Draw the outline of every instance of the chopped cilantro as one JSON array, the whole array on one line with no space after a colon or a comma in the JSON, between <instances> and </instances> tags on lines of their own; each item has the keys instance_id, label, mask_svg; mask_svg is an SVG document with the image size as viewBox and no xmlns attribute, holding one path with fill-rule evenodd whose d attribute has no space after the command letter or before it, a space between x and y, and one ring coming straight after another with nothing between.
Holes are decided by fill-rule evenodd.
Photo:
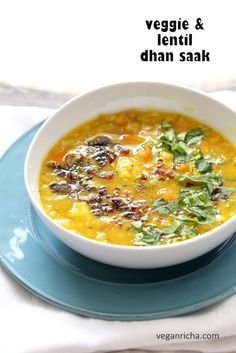
<instances>
[{"instance_id":1,"label":"chopped cilantro","mask_svg":"<svg viewBox=\"0 0 236 353\"><path fill-rule=\"evenodd\" d=\"M213 189L213 194L218 198L216 199L221 199L225 200L228 199L231 194L236 191L236 188L232 187L221 187L223 188L219 188L218 192L214 192L214 191Z\"/></svg>"},{"instance_id":2,"label":"chopped cilantro","mask_svg":"<svg viewBox=\"0 0 236 353\"><path fill-rule=\"evenodd\" d=\"M203 137L203 132L201 128L196 128L196 129L189 131L186 133L185 138L184 140L186 144L190 146L191 145L195 145L199 143Z\"/></svg>"},{"instance_id":3,"label":"chopped cilantro","mask_svg":"<svg viewBox=\"0 0 236 353\"><path fill-rule=\"evenodd\" d=\"M188 132L184 132L176 134L172 127L168 127L166 131L161 135L160 139L162 143L161 147L165 150L172 152L174 156L174 162L177 163L189 161L193 158L192 154L194 149L198 144L201 140L203 136L203 131L199 128L195 129Z\"/></svg>"},{"instance_id":4,"label":"chopped cilantro","mask_svg":"<svg viewBox=\"0 0 236 353\"><path fill-rule=\"evenodd\" d=\"M198 235L198 231L195 225L190 226L184 225L183 224L180 230L180 235L183 236L187 236L188 238L192 238Z\"/></svg>"},{"instance_id":5,"label":"chopped cilantro","mask_svg":"<svg viewBox=\"0 0 236 353\"><path fill-rule=\"evenodd\" d=\"M158 157L158 155L161 150L161 149L154 145L154 146L151 147L152 153L152 154L154 157Z\"/></svg>"},{"instance_id":6,"label":"chopped cilantro","mask_svg":"<svg viewBox=\"0 0 236 353\"><path fill-rule=\"evenodd\" d=\"M132 227L133 227L135 231L140 231L142 229L142 225L143 225L142 221L136 221L132 222Z\"/></svg>"},{"instance_id":7,"label":"chopped cilantro","mask_svg":"<svg viewBox=\"0 0 236 353\"><path fill-rule=\"evenodd\" d=\"M134 245L154 245L158 243L159 242L160 234L159 230L158 229L155 225L151 224L146 224L142 222L136 221L138 222L132 222L132 226L135 232L136 232L135 236L134 241L133 240Z\"/></svg>"},{"instance_id":8,"label":"chopped cilantro","mask_svg":"<svg viewBox=\"0 0 236 353\"><path fill-rule=\"evenodd\" d=\"M153 206L158 213L162 215L171 213L177 210L178 210L178 206L176 202L174 201L170 201L164 198L160 198L153 201Z\"/></svg>"},{"instance_id":9,"label":"chopped cilantro","mask_svg":"<svg viewBox=\"0 0 236 353\"><path fill-rule=\"evenodd\" d=\"M167 151L173 153L173 160L176 164L192 162L190 171L194 171L194 176L188 172L184 174L179 174L175 173L181 188L178 196L175 202L163 197L153 200L152 206L155 211L164 218L168 217L172 221L166 228L152 223L148 223L148 218L143 218L139 221L132 222L132 227L135 233L134 245L150 245L161 244L162 240L182 239L191 238L199 235L198 224L209 224L215 222L219 211L215 204L220 200L226 200L230 197L231 193L236 191L236 188L228 187L224 187L221 174L213 172L213 165L224 163L224 156L206 155L204 156L199 145L204 135L201 128L197 128L190 131L185 131L177 134L168 121L162 121L161 125L163 132L151 146L153 156L157 158L161 151Z\"/></svg>"},{"instance_id":10,"label":"chopped cilantro","mask_svg":"<svg viewBox=\"0 0 236 353\"><path fill-rule=\"evenodd\" d=\"M178 220L174 220L169 226L161 228L158 228L158 229L161 233L162 234L167 234L167 235L175 233L180 226L181 224L182 223Z\"/></svg>"},{"instance_id":11,"label":"chopped cilantro","mask_svg":"<svg viewBox=\"0 0 236 353\"><path fill-rule=\"evenodd\" d=\"M161 235L167 235L174 234L181 225L181 222L178 220L174 220L169 226L161 228L156 226L155 224L145 224L141 222L142 224L141 228L140 229L138 224L138 230L137 227L136 222L132 222L132 225L135 231L137 232L134 240L134 244L137 245L153 245L158 244L158 243L160 239Z\"/></svg>"},{"instance_id":12,"label":"chopped cilantro","mask_svg":"<svg viewBox=\"0 0 236 353\"><path fill-rule=\"evenodd\" d=\"M198 176L189 175L185 174L184 175L180 175L179 180L178 178L179 183L184 184L185 182L185 184L189 183L195 185L205 185L209 184L210 185L212 184L213 186L216 185L220 184L222 181L222 179L220 175L215 173L206 173L206 174Z\"/></svg>"},{"instance_id":13,"label":"chopped cilantro","mask_svg":"<svg viewBox=\"0 0 236 353\"><path fill-rule=\"evenodd\" d=\"M167 120L163 120L161 124L162 128L167 129L165 128L170 128L171 126L171 125Z\"/></svg>"},{"instance_id":14,"label":"chopped cilantro","mask_svg":"<svg viewBox=\"0 0 236 353\"><path fill-rule=\"evenodd\" d=\"M195 162L196 167L200 173L204 174L212 171L212 163L211 163L204 158L199 158L201 159L197 159Z\"/></svg>"}]
</instances>

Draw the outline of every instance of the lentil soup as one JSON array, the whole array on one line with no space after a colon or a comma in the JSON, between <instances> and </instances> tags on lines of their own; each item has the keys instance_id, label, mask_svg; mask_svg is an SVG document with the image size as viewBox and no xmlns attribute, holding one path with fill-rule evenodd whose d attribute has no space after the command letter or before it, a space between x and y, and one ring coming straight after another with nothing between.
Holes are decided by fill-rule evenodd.
<instances>
[{"instance_id":1,"label":"lentil soup","mask_svg":"<svg viewBox=\"0 0 236 353\"><path fill-rule=\"evenodd\" d=\"M129 110L116 113L102 114L79 126L62 137L49 151L42 164L39 180L39 191L42 205L47 214L60 225L74 232L98 241L123 245L135 245L140 246L169 244L193 238L223 223L235 214L236 206L236 149L231 142L215 130L189 117L180 114L153 110Z\"/></svg>"}]
</instances>

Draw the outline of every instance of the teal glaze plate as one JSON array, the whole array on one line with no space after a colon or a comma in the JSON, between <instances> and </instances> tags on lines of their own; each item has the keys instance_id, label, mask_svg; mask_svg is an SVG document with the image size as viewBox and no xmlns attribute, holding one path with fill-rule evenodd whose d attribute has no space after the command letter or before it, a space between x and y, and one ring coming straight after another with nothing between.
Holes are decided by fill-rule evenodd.
<instances>
[{"instance_id":1,"label":"teal glaze plate","mask_svg":"<svg viewBox=\"0 0 236 353\"><path fill-rule=\"evenodd\" d=\"M23 175L23 166L27 149L39 125L28 132L15 142L2 158L0 162L0 261L2 266L21 284L30 291L47 302L69 311L83 315L101 319L116 320L147 320L174 316L188 313L200 309L224 299L236 291L236 243L234 235L218 248L195 260L179 265L161 269L143 270L135 270L118 268L102 264L87 258L75 252L58 240L41 221L31 207L26 192Z\"/></svg>"}]
</instances>

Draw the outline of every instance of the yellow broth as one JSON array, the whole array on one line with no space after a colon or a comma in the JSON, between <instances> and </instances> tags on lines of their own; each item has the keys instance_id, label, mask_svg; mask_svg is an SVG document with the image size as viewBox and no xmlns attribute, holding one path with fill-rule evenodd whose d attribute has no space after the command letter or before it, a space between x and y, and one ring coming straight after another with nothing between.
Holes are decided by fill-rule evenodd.
<instances>
[{"instance_id":1,"label":"yellow broth","mask_svg":"<svg viewBox=\"0 0 236 353\"><path fill-rule=\"evenodd\" d=\"M236 204L236 167L236 150L232 143L212 128L184 115L153 110L129 110L116 113L102 114L75 128L60 139L50 150L43 161L39 178L39 191L43 208L52 219L63 227L86 237L103 242L125 245L161 245L185 240L199 235L223 223L235 214Z\"/></svg>"}]
</instances>

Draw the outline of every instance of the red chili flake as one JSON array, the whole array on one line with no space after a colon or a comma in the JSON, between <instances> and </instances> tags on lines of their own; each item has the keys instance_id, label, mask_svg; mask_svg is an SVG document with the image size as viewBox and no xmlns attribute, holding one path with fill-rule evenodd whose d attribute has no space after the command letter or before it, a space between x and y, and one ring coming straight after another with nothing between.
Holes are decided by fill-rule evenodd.
<instances>
[{"instance_id":1,"label":"red chili flake","mask_svg":"<svg viewBox=\"0 0 236 353\"><path fill-rule=\"evenodd\" d=\"M213 189L213 194L215 194L220 193L222 189L218 187L214 188Z\"/></svg>"},{"instance_id":2,"label":"red chili flake","mask_svg":"<svg viewBox=\"0 0 236 353\"><path fill-rule=\"evenodd\" d=\"M166 174L164 170L165 169L159 169L157 174L159 175L163 175L164 176Z\"/></svg>"},{"instance_id":3,"label":"red chili flake","mask_svg":"<svg viewBox=\"0 0 236 353\"><path fill-rule=\"evenodd\" d=\"M118 187L116 187L113 193L115 196L119 196L121 189Z\"/></svg>"},{"instance_id":4,"label":"red chili flake","mask_svg":"<svg viewBox=\"0 0 236 353\"><path fill-rule=\"evenodd\" d=\"M164 160L161 158L160 157L157 161L157 167L162 167L164 163Z\"/></svg>"},{"instance_id":5,"label":"red chili flake","mask_svg":"<svg viewBox=\"0 0 236 353\"><path fill-rule=\"evenodd\" d=\"M89 166L86 171L88 173L86 174L92 175L96 175L96 171L95 168L94 168L91 166Z\"/></svg>"},{"instance_id":6,"label":"red chili flake","mask_svg":"<svg viewBox=\"0 0 236 353\"><path fill-rule=\"evenodd\" d=\"M125 155L129 154L130 151L129 148L128 148L125 146L118 144L117 143L116 147L119 153L120 151L120 153Z\"/></svg>"},{"instance_id":7,"label":"red chili flake","mask_svg":"<svg viewBox=\"0 0 236 353\"><path fill-rule=\"evenodd\" d=\"M161 175L165 175L165 173L164 169L160 168L156 168L153 170L153 174L154 174L157 175L155 174Z\"/></svg>"},{"instance_id":8,"label":"red chili flake","mask_svg":"<svg viewBox=\"0 0 236 353\"><path fill-rule=\"evenodd\" d=\"M142 172L141 175L141 180L146 181L148 177L146 172Z\"/></svg>"},{"instance_id":9,"label":"red chili flake","mask_svg":"<svg viewBox=\"0 0 236 353\"><path fill-rule=\"evenodd\" d=\"M218 201L218 197L216 196L211 196L211 201L216 202Z\"/></svg>"},{"instance_id":10,"label":"red chili flake","mask_svg":"<svg viewBox=\"0 0 236 353\"><path fill-rule=\"evenodd\" d=\"M170 178L174 178L174 174L172 170L170 170L166 172L166 175Z\"/></svg>"}]
</instances>

